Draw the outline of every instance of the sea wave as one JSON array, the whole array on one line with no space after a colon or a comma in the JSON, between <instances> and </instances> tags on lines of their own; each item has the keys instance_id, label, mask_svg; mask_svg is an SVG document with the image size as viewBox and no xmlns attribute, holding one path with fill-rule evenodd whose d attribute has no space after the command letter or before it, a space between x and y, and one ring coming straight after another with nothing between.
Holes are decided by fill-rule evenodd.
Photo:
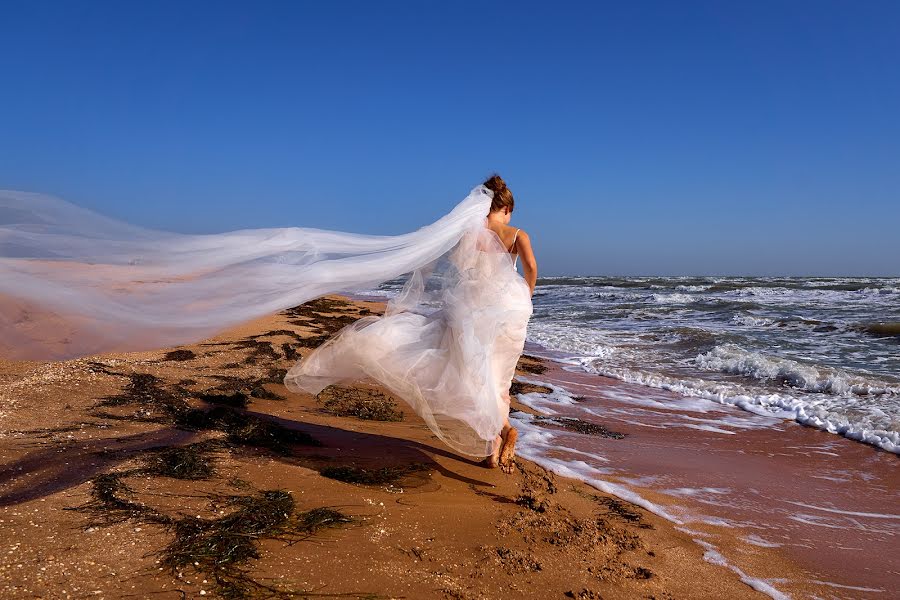
<instances>
[{"instance_id":1,"label":"sea wave","mask_svg":"<svg viewBox=\"0 0 900 600\"><path fill-rule=\"evenodd\" d=\"M773 381L804 391L840 395L852 394L861 396L880 395L900 395L900 385L892 385L883 381L868 379L837 369L805 364L798 361L780 357L767 356L761 353L746 350L734 344L725 344L717 346L708 352L698 355L695 359L696 365L706 370L745 376L758 380Z\"/></svg>"},{"instance_id":2,"label":"sea wave","mask_svg":"<svg viewBox=\"0 0 900 600\"><path fill-rule=\"evenodd\" d=\"M680 293L657 293L652 295L653 301L660 304L666 304L675 303L682 304L695 302L700 298L688 294Z\"/></svg>"},{"instance_id":3,"label":"sea wave","mask_svg":"<svg viewBox=\"0 0 900 600\"><path fill-rule=\"evenodd\" d=\"M766 327L775 325L777 321L771 318L738 313L733 316L732 320L735 324L753 327Z\"/></svg>"},{"instance_id":4,"label":"sea wave","mask_svg":"<svg viewBox=\"0 0 900 600\"><path fill-rule=\"evenodd\" d=\"M881 408L875 407L862 408L850 414L841 410L845 407L838 397L829 396L830 402L780 393L754 393L734 384L701 380L683 379L621 367L611 367L602 359L584 357L576 361L584 371L640 385L674 392L686 397L697 397L740 408L759 415L788 419L852 439L873 445L900 455L900 415L893 415Z\"/></svg>"}]
</instances>

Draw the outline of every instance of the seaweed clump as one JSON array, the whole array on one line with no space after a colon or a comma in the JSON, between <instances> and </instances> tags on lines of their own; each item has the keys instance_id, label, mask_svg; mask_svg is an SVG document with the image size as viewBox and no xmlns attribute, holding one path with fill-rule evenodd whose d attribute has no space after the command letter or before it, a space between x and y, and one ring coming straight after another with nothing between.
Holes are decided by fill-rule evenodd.
<instances>
[{"instance_id":1,"label":"seaweed clump","mask_svg":"<svg viewBox=\"0 0 900 600\"><path fill-rule=\"evenodd\" d=\"M291 324L306 326L313 325L318 328L317 333L324 334L318 338L307 338L301 344L311 339L315 339L317 342L324 341L325 337L334 333L356 320L363 315L362 311L348 312L355 307L346 301L327 298L320 298L283 311L289 316L301 318L290 321Z\"/></svg>"},{"instance_id":2,"label":"seaweed clump","mask_svg":"<svg viewBox=\"0 0 900 600\"><path fill-rule=\"evenodd\" d=\"M305 539L324 529L351 523L352 519L340 512L329 508L318 508L302 512L295 511L295 501L289 492L282 490L266 490L253 495L232 498L230 503L234 510L228 515L213 519L186 517L175 522L170 526L175 538L162 552L162 566L176 572L183 567L190 567L212 578L224 598L244 598L260 595L272 597L289 597L308 595L303 592L278 589L250 578L244 565L251 560L259 558L259 542L264 539L274 539L292 543Z\"/></svg>"},{"instance_id":3,"label":"seaweed clump","mask_svg":"<svg viewBox=\"0 0 900 600\"><path fill-rule=\"evenodd\" d=\"M201 442L185 446L167 447L158 450L146 458L145 466L141 473L185 480L201 480L208 479L214 475L215 471L212 459L212 451L221 444L217 442Z\"/></svg>"},{"instance_id":4,"label":"seaweed clump","mask_svg":"<svg viewBox=\"0 0 900 600\"><path fill-rule=\"evenodd\" d=\"M158 377L145 373L125 374L104 370L105 373L129 378L129 382L119 394L105 397L98 403L97 407L109 408L131 406L137 406L137 410L129 415L124 415L102 411L97 415L106 418L161 423L170 422L174 415L189 410L189 406L185 399L187 392L181 388L177 388L173 391L166 388Z\"/></svg>"},{"instance_id":5,"label":"seaweed clump","mask_svg":"<svg viewBox=\"0 0 900 600\"><path fill-rule=\"evenodd\" d=\"M543 364L541 359L533 356L523 354L518 361L517 368L525 372L533 374L541 374L547 371L547 367Z\"/></svg>"},{"instance_id":6,"label":"seaweed clump","mask_svg":"<svg viewBox=\"0 0 900 600\"><path fill-rule=\"evenodd\" d=\"M581 434L612 439L623 439L625 434L611 430L602 425L586 421L572 417L552 417L538 416L534 418L537 423L544 426L558 427Z\"/></svg>"},{"instance_id":7,"label":"seaweed clump","mask_svg":"<svg viewBox=\"0 0 900 600\"><path fill-rule=\"evenodd\" d=\"M179 415L177 423L180 427L197 430L217 430L226 433L228 442L234 445L263 448L281 455L290 455L290 445L321 446L320 442L307 433L287 428L272 421L239 411L227 406L217 406L209 410L195 409Z\"/></svg>"},{"instance_id":8,"label":"seaweed clump","mask_svg":"<svg viewBox=\"0 0 900 600\"><path fill-rule=\"evenodd\" d=\"M210 391L228 394L242 393L255 399L283 400L284 397L265 388L265 384L282 384L287 371L280 368L270 367L267 375L259 378L238 377L226 375L214 375L210 376L223 382Z\"/></svg>"},{"instance_id":9,"label":"seaweed clump","mask_svg":"<svg viewBox=\"0 0 900 600\"><path fill-rule=\"evenodd\" d=\"M106 473L93 478L90 493L90 500L82 505L69 510L89 513L94 517L89 526L104 526L111 525L132 519L158 524L167 524L170 519L143 504L127 500L126 497L133 495L133 491L121 479L134 472Z\"/></svg>"},{"instance_id":10,"label":"seaweed clump","mask_svg":"<svg viewBox=\"0 0 900 600\"><path fill-rule=\"evenodd\" d=\"M317 402L321 404L325 412L338 416L351 416L363 420L398 422L403 420L404 415L397 407L397 402L391 397L380 391L371 389L335 386L329 386L316 397Z\"/></svg>"},{"instance_id":11,"label":"seaweed clump","mask_svg":"<svg viewBox=\"0 0 900 600\"><path fill-rule=\"evenodd\" d=\"M164 361L185 361L195 359L196 355L193 351L185 349L178 349L171 351L167 352L163 358Z\"/></svg>"},{"instance_id":12,"label":"seaweed clump","mask_svg":"<svg viewBox=\"0 0 900 600\"><path fill-rule=\"evenodd\" d=\"M198 394L177 386L170 390L163 385L161 380L153 375L138 373L128 375L112 372L108 373L127 377L131 380L120 394L104 398L97 407L119 407L137 405L137 410L130 415L124 416L102 411L97 415L109 418L174 424L178 427L195 431L212 430L226 432L228 441L233 445L261 447L281 455L290 455L290 445L322 446L320 442L306 433L285 427L271 420L246 413L243 409L247 402L247 396L241 392L229 394L206 393ZM210 409L191 407L186 400L186 396L196 396L214 406Z\"/></svg>"},{"instance_id":13,"label":"seaweed clump","mask_svg":"<svg viewBox=\"0 0 900 600\"><path fill-rule=\"evenodd\" d=\"M210 404L222 406L228 406L236 408L247 408L249 401L247 395L241 392L235 393L201 393L196 396L201 400Z\"/></svg>"},{"instance_id":14,"label":"seaweed clump","mask_svg":"<svg viewBox=\"0 0 900 600\"><path fill-rule=\"evenodd\" d=\"M421 473L427 469L427 465L420 463L414 463L406 465L381 467L376 469L368 469L352 465L336 466L329 466L319 470L322 476L342 482L363 485L382 485L393 484L410 475Z\"/></svg>"},{"instance_id":15,"label":"seaweed clump","mask_svg":"<svg viewBox=\"0 0 900 600\"><path fill-rule=\"evenodd\" d=\"M325 529L353 523L352 518L334 509L323 507L297 512L293 496L285 490L265 490L252 495L236 496L225 499L231 510L226 516L208 519L192 516L178 518L167 515L151 507L121 498L134 493L120 480L133 472L103 474L92 481L91 501L74 509L94 515L96 525L110 525L129 520L162 526L174 536L171 541L161 552L160 564L175 574L185 567L191 568L210 579L221 597L233 599L261 598L293 598L319 595L309 591L282 589L253 579L247 571L247 562L259 558L259 543L267 539L295 543L309 538Z\"/></svg>"},{"instance_id":16,"label":"seaweed clump","mask_svg":"<svg viewBox=\"0 0 900 600\"><path fill-rule=\"evenodd\" d=\"M642 515L634 508L634 506L619 500L611 496L596 496L595 494L594 499L607 510L607 515L629 523L635 524L644 529L653 529L652 525L644 521Z\"/></svg>"},{"instance_id":17,"label":"seaweed clump","mask_svg":"<svg viewBox=\"0 0 900 600\"><path fill-rule=\"evenodd\" d=\"M278 360L282 356L274 348L271 342L251 339L245 339L232 344L235 348L250 349L252 350L245 358L243 362L246 364L255 364L261 360Z\"/></svg>"},{"instance_id":18,"label":"seaweed clump","mask_svg":"<svg viewBox=\"0 0 900 600\"><path fill-rule=\"evenodd\" d=\"M532 393L540 393L544 394L551 393L552 389L546 386L516 381L512 382L509 392L511 396L514 395Z\"/></svg>"}]
</instances>

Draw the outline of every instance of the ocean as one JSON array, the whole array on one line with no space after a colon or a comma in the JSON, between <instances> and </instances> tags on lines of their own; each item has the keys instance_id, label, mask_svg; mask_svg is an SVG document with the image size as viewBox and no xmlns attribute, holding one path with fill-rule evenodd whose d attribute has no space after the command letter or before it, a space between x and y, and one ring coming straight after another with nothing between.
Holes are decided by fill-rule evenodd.
<instances>
[{"instance_id":1,"label":"ocean","mask_svg":"<svg viewBox=\"0 0 900 600\"><path fill-rule=\"evenodd\" d=\"M900 278L660 277L557 277L539 279L533 301L535 309L529 328L528 341L560 354L564 362L590 373L731 405L763 415L790 419L900 454Z\"/></svg>"}]
</instances>

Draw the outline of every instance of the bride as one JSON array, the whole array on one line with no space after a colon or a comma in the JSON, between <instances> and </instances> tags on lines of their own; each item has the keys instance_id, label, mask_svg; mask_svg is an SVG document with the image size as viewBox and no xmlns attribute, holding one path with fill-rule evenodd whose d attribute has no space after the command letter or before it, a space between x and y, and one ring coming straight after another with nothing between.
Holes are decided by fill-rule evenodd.
<instances>
[{"instance_id":1,"label":"bride","mask_svg":"<svg viewBox=\"0 0 900 600\"><path fill-rule=\"evenodd\" d=\"M365 317L346 327L287 371L285 385L293 391L315 393L335 382L373 378L410 405L440 439L461 454L484 458L487 465L513 471L516 430L509 424L509 390L530 317L537 269L528 234L509 225L514 206L513 194L497 174L475 188L452 211L434 223L402 236L376 236L303 228L252 229L200 236L150 230L123 223L49 196L0 190L0 350L10 358L63 359L110 351L145 350L198 341L232 326L300 304L327 293L363 291L405 275L403 290L388 303L384 317ZM524 278L516 271L517 260L522 259Z\"/></svg>"},{"instance_id":2,"label":"bride","mask_svg":"<svg viewBox=\"0 0 900 600\"><path fill-rule=\"evenodd\" d=\"M492 195L490 210L482 227L465 232L456 248L448 254L443 275L436 276L434 266L428 278L439 281L429 295L421 277L413 276L396 299L391 301L384 316L364 318L348 326L289 370L284 382L289 389L316 394L332 383L366 377L376 380L409 404L440 439L461 453L487 458L485 464L512 472L517 431L509 425L509 389L525 340L526 326L532 311L531 298L536 280L536 263L528 234L508 224L514 207L513 195L500 176L494 175L482 184ZM525 280L516 272L516 263L521 256Z\"/></svg>"}]
</instances>

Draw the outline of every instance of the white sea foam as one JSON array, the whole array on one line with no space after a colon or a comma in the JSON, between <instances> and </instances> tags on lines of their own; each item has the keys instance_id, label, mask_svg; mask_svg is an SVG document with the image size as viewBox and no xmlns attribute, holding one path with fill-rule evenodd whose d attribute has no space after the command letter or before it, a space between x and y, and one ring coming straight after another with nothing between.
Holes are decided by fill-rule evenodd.
<instances>
[{"instance_id":1,"label":"white sea foam","mask_svg":"<svg viewBox=\"0 0 900 600\"><path fill-rule=\"evenodd\" d=\"M896 287L867 287L860 290L859 289L859 293L866 294L882 295L889 294L895 294L900 293L900 288Z\"/></svg>"},{"instance_id":2,"label":"white sea foam","mask_svg":"<svg viewBox=\"0 0 900 600\"><path fill-rule=\"evenodd\" d=\"M720 495L724 495L730 493L730 490L723 488L713 488L709 487L699 488L686 488L677 488L662 490L663 493L679 496L694 496L707 494Z\"/></svg>"},{"instance_id":3,"label":"white sea foam","mask_svg":"<svg viewBox=\"0 0 900 600\"><path fill-rule=\"evenodd\" d=\"M821 398L816 401L778 393L768 393L751 394L737 385L703 380L682 380L663 375L616 367L607 367L602 360L582 359L582 367L587 371L629 382L670 391L686 396L700 397L724 404L732 405L759 415L789 419L852 439L874 445L888 451L900 454L900 431L874 426L872 421L878 417L878 413L862 412L853 421L841 412L845 398L837 397Z\"/></svg>"},{"instance_id":4,"label":"white sea foam","mask_svg":"<svg viewBox=\"0 0 900 600\"><path fill-rule=\"evenodd\" d=\"M549 383L521 376L517 376L515 380L525 383L547 387L552 391L548 393L533 392L527 393L520 393L516 395L518 401L528 407L548 415L554 415L558 414L557 408L561 405L571 405L577 402L570 393L562 388Z\"/></svg>"},{"instance_id":5,"label":"white sea foam","mask_svg":"<svg viewBox=\"0 0 900 600\"><path fill-rule=\"evenodd\" d=\"M756 546L768 548L773 548L780 547L784 544L768 541L754 534L750 534L741 538L746 542Z\"/></svg>"},{"instance_id":6,"label":"white sea foam","mask_svg":"<svg viewBox=\"0 0 900 600\"><path fill-rule=\"evenodd\" d=\"M811 583L842 589L867 592L880 593L887 591L880 588L875 588L837 584L837 583L820 580L811 580Z\"/></svg>"},{"instance_id":7,"label":"white sea foam","mask_svg":"<svg viewBox=\"0 0 900 600\"><path fill-rule=\"evenodd\" d=\"M716 347L708 352L699 355L694 359L697 366L707 370L746 376L761 380L774 380L783 381L792 387L807 391L840 395L850 393L858 395L900 395L900 388L880 381L868 380L837 369L828 369L804 364L787 358L769 357L759 353L745 350L733 344L725 344Z\"/></svg>"},{"instance_id":8,"label":"white sea foam","mask_svg":"<svg viewBox=\"0 0 900 600\"><path fill-rule=\"evenodd\" d=\"M794 501L789 501L785 500L787 503L824 512L848 516L878 519L900 520L900 514L894 514L872 513L865 512L847 511L826 507L817 506Z\"/></svg>"},{"instance_id":9,"label":"white sea foam","mask_svg":"<svg viewBox=\"0 0 900 600\"><path fill-rule=\"evenodd\" d=\"M800 513L793 515L789 515L788 518L803 524L834 529L843 530L847 528L844 524L837 524L824 518L819 516Z\"/></svg>"},{"instance_id":10,"label":"white sea foam","mask_svg":"<svg viewBox=\"0 0 900 600\"><path fill-rule=\"evenodd\" d=\"M672 293L668 294L664 293L658 293L652 295L654 301L660 304L682 304L691 303L697 301L699 297L681 293Z\"/></svg>"},{"instance_id":11,"label":"white sea foam","mask_svg":"<svg viewBox=\"0 0 900 600\"><path fill-rule=\"evenodd\" d=\"M615 340L604 332L590 327L577 328L565 323L561 324L549 322L537 322L533 320L529 325L528 340L544 347L577 355L584 355L601 358L608 358L626 351L616 346Z\"/></svg>"},{"instance_id":12,"label":"white sea foam","mask_svg":"<svg viewBox=\"0 0 900 600\"><path fill-rule=\"evenodd\" d=\"M517 454L559 475L582 481L600 490L632 503L674 523L681 524L681 520L662 507L644 498L625 486L607 481L601 477L606 475L610 472L580 460L567 460L547 455L558 445L553 441L557 436L553 433L534 424L532 414L516 413L509 417L517 426L519 433L516 450Z\"/></svg>"},{"instance_id":13,"label":"white sea foam","mask_svg":"<svg viewBox=\"0 0 900 600\"><path fill-rule=\"evenodd\" d=\"M736 432L727 430L717 427L709 425L685 424L684 427L689 428L715 433L731 435L736 435Z\"/></svg>"},{"instance_id":14,"label":"white sea foam","mask_svg":"<svg viewBox=\"0 0 900 600\"><path fill-rule=\"evenodd\" d=\"M678 285L674 288L678 291L689 292L698 292L705 291L711 288L711 285Z\"/></svg>"},{"instance_id":15,"label":"white sea foam","mask_svg":"<svg viewBox=\"0 0 900 600\"><path fill-rule=\"evenodd\" d=\"M731 570L737 574L742 582L754 589L773 598L773 600L790 600L790 596L786 595L778 590L765 580L748 576L743 570L727 561L714 545L704 540L697 538L693 538L693 541L705 549L704 560L713 564L725 567Z\"/></svg>"},{"instance_id":16,"label":"white sea foam","mask_svg":"<svg viewBox=\"0 0 900 600\"><path fill-rule=\"evenodd\" d=\"M754 327L761 327L770 326L776 323L774 319L738 313L732 317L732 321L736 324Z\"/></svg>"}]
</instances>

